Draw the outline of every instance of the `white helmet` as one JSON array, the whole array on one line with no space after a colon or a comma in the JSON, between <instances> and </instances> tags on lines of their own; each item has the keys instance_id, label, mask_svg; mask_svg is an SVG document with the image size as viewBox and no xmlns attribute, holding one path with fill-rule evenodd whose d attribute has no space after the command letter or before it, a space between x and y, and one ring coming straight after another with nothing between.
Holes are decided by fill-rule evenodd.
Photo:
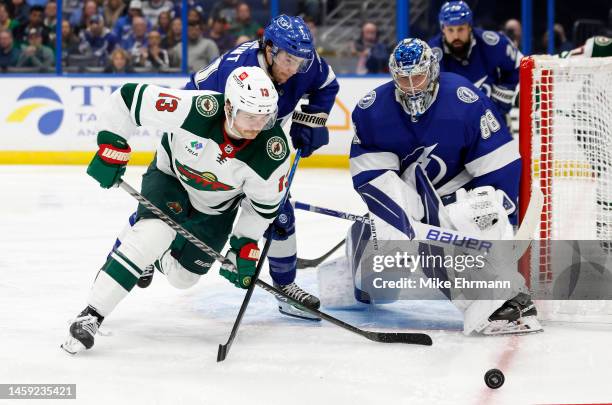
<instances>
[{"instance_id":1,"label":"white helmet","mask_svg":"<svg viewBox=\"0 0 612 405\"><path fill-rule=\"evenodd\" d=\"M278 94L271 80L265 72L259 67L250 66L248 67L239 67L233 70L227 79L225 87L225 100L230 102L231 106L231 116L227 116L227 109L226 111L229 127L232 128L237 115L240 110L251 114L264 115L270 115L269 119L262 130L266 130L272 128L276 122L278 107Z\"/></svg>"}]
</instances>

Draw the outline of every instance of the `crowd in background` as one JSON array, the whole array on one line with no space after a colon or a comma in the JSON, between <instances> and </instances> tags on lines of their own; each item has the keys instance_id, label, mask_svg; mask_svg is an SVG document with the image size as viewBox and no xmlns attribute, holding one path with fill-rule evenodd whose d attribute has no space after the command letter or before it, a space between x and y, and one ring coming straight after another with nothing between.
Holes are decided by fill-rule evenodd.
<instances>
[{"instance_id":1,"label":"crowd in background","mask_svg":"<svg viewBox=\"0 0 612 405\"><path fill-rule=\"evenodd\" d=\"M62 71L69 73L85 72L96 73L109 73L182 72L184 53L182 39L183 24L180 0L64 0L62 4L61 43L61 55L57 55L56 29L58 8L56 0L0 0L0 70L7 72L56 72L56 57L61 57ZM270 17L268 0L188 0L186 66L188 71L198 70L223 53L241 43L259 38ZM349 61L347 69L338 68L339 73L354 73L359 74L386 73L389 52L393 45L380 39L380 30L388 29L370 21L363 22L354 39L350 40L341 52L326 52L325 45L317 43L323 13L338 5L336 0L296 0L280 2L285 6L292 5L290 14L300 14L310 27L321 55L333 59L329 61L334 66L333 58L338 54ZM519 47L521 37L521 23L515 18L510 18L502 23L487 21L485 9L482 26L504 32ZM562 24L555 24L555 51L560 52L581 44L573 44ZM413 29L424 39L436 32L436 23L422 26L414 25ZM536 43L536 50L546 50L548 38L544 32ZM438 7L436 1L431 1L432 16ZM322 4L328 5L324 11Z\"/></svg>"}]
</instances>

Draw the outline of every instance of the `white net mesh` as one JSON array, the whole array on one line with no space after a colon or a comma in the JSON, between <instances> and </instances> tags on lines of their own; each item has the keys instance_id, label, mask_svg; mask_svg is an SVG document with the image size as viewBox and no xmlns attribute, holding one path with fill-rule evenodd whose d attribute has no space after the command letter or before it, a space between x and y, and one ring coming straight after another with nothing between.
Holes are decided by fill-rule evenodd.
<instances>
[{"instance_id":1,"label":"white net mesh","mask_svg":"<svg viewBox=\"0 0 612 405\"><path fill-rule=\"evenodd\" d=\"M560 59L548 56L533 57L533 82L530 89L521 88L521 92L529 90L531 94L531 175L532 187L540 187L544 195L544 206L539 228L535 237L542 240L598 240L603 251L610 252L609 242L612 234L612 58L586 58ZM551 319L559 318L559 314L567 313L575 318L604 313L612 314L612 304L605 302L570 301L566 302L543 303L542 308ZM554 255L564 253L553 250L559 248L559 244L541 243L539 249L532 249L530 274L532 286L544 286L552 280L550 260Z\"/></svg>"}]
</instances>

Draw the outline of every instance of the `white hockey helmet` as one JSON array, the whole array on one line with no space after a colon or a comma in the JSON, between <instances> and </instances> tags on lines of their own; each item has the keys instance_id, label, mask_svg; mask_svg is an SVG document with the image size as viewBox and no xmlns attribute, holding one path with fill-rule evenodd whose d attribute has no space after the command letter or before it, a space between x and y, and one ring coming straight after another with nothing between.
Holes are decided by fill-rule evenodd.
<instances>
[{"instance_id":1,"label":"white hockey helmet","mask_svg":"<svg viewBox=\"0 0 612 405\"><path fill-rule=\"evenodd\" d=\"M262 116L265 120L265 124L261 130L266 130L272 128L276 122L278 107L278 94L271 80L265 72L259 67L250 66L248 67L239 67L233 70L227 79L225 87L225 100L231 104L230 114L226 111L229 127L232 128L239 112L248 113L249 116Z\"/></svg>"}]
</instances>

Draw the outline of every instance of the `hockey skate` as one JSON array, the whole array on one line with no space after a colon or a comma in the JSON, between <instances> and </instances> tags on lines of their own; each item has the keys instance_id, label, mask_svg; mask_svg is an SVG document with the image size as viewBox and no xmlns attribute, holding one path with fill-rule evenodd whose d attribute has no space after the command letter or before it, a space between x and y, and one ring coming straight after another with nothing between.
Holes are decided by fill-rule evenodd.
<instances>
[{"instance_id":1,"label":"hockey skate","mask_svg":"<svg viewBox=\"0 0 612 405\"><path fill-rule=\"evenodd\" d=\"M94 337L98 330L104 318L100 315L92 308L88 306L73 321L69 329L69 334L66 340L61 346L61 348L70 354L75 354L82 351L90 349L94 344Z\"/></svg>"},{"instance_id":2,"label":"hockey skate","mask_svg":"<svg viewBox=\"0 0 612 405\"><path fill-rule=\"evenodd\" d=\"M286 285L280 285L274 282L274 286L282 291L293 299L297 301L305 307L318 310L320 306L320 302L317 297L303 290L294 282ZM300 309L300 306L295 306L287 302L284 302L279 299L279 312L286 315L302 319L318 321L321 319L318 316L312 315Z\"/></svg>"},{"instance_id":3,"label":"hockey skate","mask_svg":"<svg viewBox=\"0 0 612 405\"><path fill-rule=\"evenodd\" d=\"M154 273L155 268L154 265L148 265L144 270L137 282L137 286L141 288L146 288L151 284Z\"/></svg>"},{"instance_id":4,"label":"hockey skate","mask_svg":"<svg viewBox=\"0 0 612 405\"><path fill-rule=\"evenodd\" d=\"M537 311L533 302L528 294L520 293L517 296L507 301L488 318L489 322L481 332L482 334L487 335L519 334L523 334L542 331L542 327L537 319Z\"/></svg>"}]
</instances>

